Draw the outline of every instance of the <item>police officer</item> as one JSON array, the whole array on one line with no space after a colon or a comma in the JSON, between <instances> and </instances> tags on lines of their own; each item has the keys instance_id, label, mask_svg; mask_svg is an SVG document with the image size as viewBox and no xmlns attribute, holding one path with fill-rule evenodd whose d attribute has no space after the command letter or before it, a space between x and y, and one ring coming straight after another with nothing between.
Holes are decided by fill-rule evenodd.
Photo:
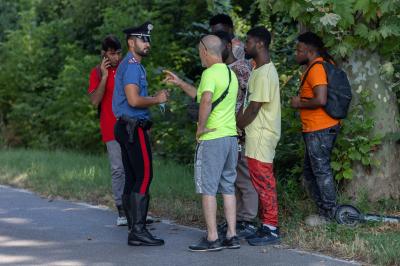
<instances>
[{"instance_id":1,"label":"police officer","mask_svg":"<svg viewBox=\"0 0 400 266\"><path fill-rule=\"evenodd\" d=\"M153 25L149 22L147 22L138 27L128 28L123 31L126 35L128 50L127 54L118 67L115 79L115 87L113 97L113 111L117 119L115 127L115 136L121 147L122 158L125 171L125 183L123 195L123 206L127 215L129 229L128 240L128 245L141 245L156 246L164 244L164 240L152 236L146 228L146 218L149 206L150 195L149 194L149 187L151 183L153 174L152 165L152 155L148 133L147 132L151 126L149 107L155 105L161 104L166 102L168 98L168 92L165 90L161 90L153 96L148 96L148 85L145 69L140 61L149 54L150 48L150 36Z\"/></svg>"}]
</instances>

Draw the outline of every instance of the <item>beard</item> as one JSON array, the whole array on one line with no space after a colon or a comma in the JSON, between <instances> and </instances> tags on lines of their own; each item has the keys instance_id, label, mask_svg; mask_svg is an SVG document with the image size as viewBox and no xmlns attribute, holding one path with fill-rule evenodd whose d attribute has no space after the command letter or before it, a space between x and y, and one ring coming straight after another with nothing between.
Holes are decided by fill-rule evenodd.
<instances>
[{"instance_id":1,"label":"beard","mask_svg":"<svg viewBox=\"0 0 400 266\"><path fill-rule=\"evenodd\" d=\"M250 59L254 59L256 56L256 51L253 50L255 49L251 49L251 50L244 51L245 53L245 59L250 60Z\"/></svg>"},{"instance_id":2,"label":"beard","mask_svg":"<svg viewBox=\"0 0 400 266\"><path fill-rule=\"evenodd\" d=\"M144 57L145 57L149 54L150 50L150 49L139 50L139 49L136 51L135 51L139 56Z\"/></svg>"},{"instance_id":3,"label":"beard","mask_svg":"<svg viewBox=\"0 0 400 266\"><path fill-rule=\"evenodd\" d=\"M308 65L309 61L308 59L304 59L300 61L298 61L299 66L300 65Z\"/></svg>"},{"instance_id":4,"label":"beard","mask_svg":"<svg viewBox=\"0 0 400 266\"><path fill-rule=\"evenodd\" d=\"M249 60L254 58L254 56L252 54L248 53L245 52L245 59Z\"/></svg>"},{"instance_id":5,"label":"beard","mask_svg":"<svg viewBox=\"0 0 400 266\"><path fill-rule=\"evenodd\" d=\"M229 53L228 49L224 49L222 53L222 61L224 62L228 59L229 55Z\"/></svg>"}]
</instances>

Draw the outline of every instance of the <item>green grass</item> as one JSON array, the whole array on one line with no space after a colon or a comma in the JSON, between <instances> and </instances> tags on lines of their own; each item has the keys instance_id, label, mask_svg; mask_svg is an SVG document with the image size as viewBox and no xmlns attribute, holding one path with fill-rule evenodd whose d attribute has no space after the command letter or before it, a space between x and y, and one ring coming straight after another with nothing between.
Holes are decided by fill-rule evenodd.
<instances>
[{"instance_id":1,"label":"green grass","mask_svg":"<svg viewBox=\"0 0 400 266\"><path fill-rule=\"evenodd\" d=\"M399 254L400 256L400 225L391 224L373 223L364 224L360 225L355 228L351 228L333 223L326 226L316 227L311 228L304 225L299 220L296 227L288 226L283 228L287 236L285 242L292 247L299 247L306 250L319 252L339 257L377 265L400 265Z\"/></svg>"},{"instance_id":2,"label":"green grass","mask_svg":"<svg viewBox=\"0 0 400 266\"><path fill-rule=\"evenodd\" d=\"M18 187L30 189L44 196L53 197L60 197L68 199L77 200L114 207L111 189L111 180L108 160L106 155L91 155L62 151L9 150L0 150L0 183ZM191 167L178 165L161 160L154 160L154 178L151 188L152 202L151 210L157 214L186 223L199 221L201 216L201 207L197 196L194 192L194 186Z\"/></svg>"},{"instance_id":3,"label":"green grass","mask_svg":"<svg viewBox=\"0 0 400 266\"><path fill-rule=\"evenodd\" d=\"M304 225L303 221L306 216L315 211L312 202L308 200L303 190L296 182L278 182L278 190L280 209L280 218L281 230L284 235L284 244L291 247L315 251L348 259L352 259L371 264L384 265L400 265L400 225L391 225L379 223L370 224L363 224L354 228L333 224L327 226L310 228ZM71 152L59 151L9 150L0 150L0 183L32 190L44 196L84 201L113 207L109 166L106 155L89 155ZM177 221L179 223L203 227L202 213L199 196L195 194L192 173L192 167L179 165L172 162L156 158L154 162L154 177L151 189L151 210L154 214ZM374 204L368 203L362 194L357 205L362 211L395 214L400 215L400 205L398 201L384 201ZM222 206L219 206L219 214L221 214ZM340 202L346 202L345 198Z\"/></svg>"},{"instance_id":4,"label":"green grass","mask_svg":"<svg viewBox=\"0 0 400 266\"><path fill-rule=\"evenodd\" d=\"M51 196L58 196L80 200L94 200L95 203L106 203L111 200L109 187L110 183L107 173L108 167L104 157L92 156L66 152L57 151L49 152L36 151L14 150L3 150L0 154L1 165L0 170L0 179L2 183L30 189L44 195Z\"/></svg>"}]
</instances>

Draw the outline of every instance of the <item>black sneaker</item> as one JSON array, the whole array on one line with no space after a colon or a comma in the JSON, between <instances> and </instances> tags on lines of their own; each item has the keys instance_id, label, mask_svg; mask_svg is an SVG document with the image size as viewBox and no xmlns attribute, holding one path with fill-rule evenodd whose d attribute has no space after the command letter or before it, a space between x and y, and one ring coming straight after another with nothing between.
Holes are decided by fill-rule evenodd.
<instances>
[{"instance_id":1,"label":"black sneaker","mask_svg":"<svg viewBox=\"0 0 400 266\"><path fill-rule=\"evenodd\" d=\"M221 251L223 248L219 239L218 239L214 241L209 241L208 242L207 237L203 237L198 244L193 245L189 246L189 250L192 251L196 252L207 251Z\"/></svg>"},{"instance_id":2,"label":"black sneaker","mask_svg":"<svg viewBox=\"0 0 400 266\"><path fill-rule=\"evenodd\" d=\"M267 226L262 225L254 235L246 238L248 242L249 245L256 246L262 246L272 244L276 244L280 243L279 229L278 228L274 230L269 229Z\"/></svg>"},{"instance_id":3,"label":"black sneaker","mask_svg":"<svg viewBox=\"0 0 400 266\"><path fill-rule=\"evenodd\" d=\"M256 233L257 229L254 225L249 222L248 222L242 221L244 222L238 222L236 227L237 237L240 239L244 239L253 235Z\"/></svg>"},{"instance_id":4,"label":"black sneaker","mask_svg":"<svg viewBox=\"0 0 400 266\"><path fill-rule=\"evenodd\" d=\"M252 223L245 221L238 221L236 224L236 228L237 236L239 239L244 239L249 236L254 235L257 230L257 229ZM227 222L223 222L223 223L218 224L217 228L218 232L218 236L222 239L226 237L228 227Z\"/></svg>"},{"instance_id":5,"label":"black sneaker","mask_svg":"<svg viewBox=\"0 0 400 266\"><path fill-rule=\"evenodd\" d=\"M224 238L226 235L228 226L227 222L223 222L219 224L218 223L217 228L218 235L220 238Z\"/></svg>"},{"instance_id":6,"label":"black sneaker","mask_svg":"<svg viewBox=\"0 0 400 266\"><path fill-rule=\"evenodd\" d=\"M230 238L225 238L222 242L222 244L223 248L230 249L238 249L240 248L240 244L239 239L237 236L234 236Z\"/></svg>"}]
</instances>

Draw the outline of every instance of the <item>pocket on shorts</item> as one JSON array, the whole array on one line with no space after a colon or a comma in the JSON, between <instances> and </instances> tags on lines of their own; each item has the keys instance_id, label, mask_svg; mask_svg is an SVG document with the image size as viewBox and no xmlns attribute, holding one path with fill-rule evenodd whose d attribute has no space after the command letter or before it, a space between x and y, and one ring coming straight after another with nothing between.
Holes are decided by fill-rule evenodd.
<instances>
[{"instance_id":1,"label":"pocket on shorts","mask_svg":"<svg viewBox=\"0 0 400 266\"><path fill-rule=\"evenodd\" d=\"M194 178L196 190L197 193L202 193L202 184L203 186L202 178L202 174L203 154L203 142L201 142L197 144L196 148L194 166Z\"/></svg>"}]
</instances>

